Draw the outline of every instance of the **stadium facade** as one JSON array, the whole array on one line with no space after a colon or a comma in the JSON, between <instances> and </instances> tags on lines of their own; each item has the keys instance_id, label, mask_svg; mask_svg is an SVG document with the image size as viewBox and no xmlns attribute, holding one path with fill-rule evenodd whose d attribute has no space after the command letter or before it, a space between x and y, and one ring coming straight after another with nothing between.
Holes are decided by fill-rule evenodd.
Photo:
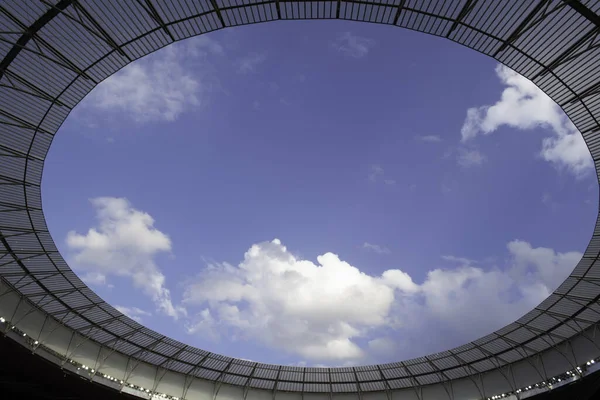
<instances>
[{"instance_id":1,"label":"stadium facade","mask_svg":"<svg viewBox=\"0 0 600 400\"><path fill-rule=\"evenodd\" d=\"M447 351L397 363L348 368L305 368L263 364L230 358L189 346L152 331L123 315L88 288L67 265L51 239L43 214L40 188L44 161L54 136L69 113L98 83L133 61L181 39L239 25L278 20L315 19L339 19L393 25L446 38L487 55L527 77L560 105L585 138L598 170L600 154L600 0L360 0L328 1L252 0L2 0L0 8L0 330L11 339L67 371L112 388L146 398L254 400L337 399L408 400L526 398L595 372L600 351L600 224L596 225L585 255L564 283L547 299L517 321L481 339Z\"/></svg>"}]
</instances>

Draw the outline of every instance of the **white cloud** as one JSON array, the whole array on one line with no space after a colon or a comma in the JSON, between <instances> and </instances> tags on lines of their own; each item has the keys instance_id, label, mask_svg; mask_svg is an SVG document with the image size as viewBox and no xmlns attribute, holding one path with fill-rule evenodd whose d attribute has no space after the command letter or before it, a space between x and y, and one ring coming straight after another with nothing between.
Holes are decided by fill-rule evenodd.
<instances>
[{"instance_id":1,"label":"white cloud","mask_svg":"<svg viewBox=\"0 0 600 400\"><path fill-rule=\"evenodd\" d=\"M138 122L169 121L175 120L183 113L200 105L210 88L208 80L204 81L200 68L193 68L185 62L198 61L209 53L214 54L223 54L223 49L221 45L206 37L202 36L171 45L145 58L134 62L108 78L98 85L83 104L105 111L123 112Z\"/></svg>"},{"instance_id":2,"label":"white cloud","mask_svg":"<svg viewBox=\"0 0 600 400\"><path fill-rule=\"evenodd\" d=\"M338 36L337 40L334 41L332 45L337 50L351 57L356 58L360 58L366 56L369 52L376 44L374 40L367 38L354 35L349 32L344 32Z\"/></svg>"},{"instance_id":3,"label":"white cloud","mask_svg":"<svg viewBox=\"0 0 600 400\"><path fill-rule=\"evenodd\" d=\"M404 356L417 356L436 348L440 350L490 332L519 317L547 297L569 273L582 255L576 252L558 253L548 248L533 248L528 242L512 241L507 246L511 261L506 266L485 269L477 266L475 261L446 255L446 260L459 265L453 269L438 268L429 271L423 283L415 283L410 275L399 269L388 270L377 276L366 274L331 252L319 256L316 263L296 257L278 240L253 245L246 253L242 262L236 266L225 263L210 265L195 278L185 284L184 301L188 307L201 307L189 327L189 333L210 333L215 336L233 334L239 340L254 340L277 349L293 352L307 360L342 363L368 360L382 352L393 358L398 351ZM389 337L399 338L394 344Z\"/></svg>"},{"instance_id":4,"label":"white cloud","mask_svg":"<svg viewBox=\"0 0 600 400\"><path fill-rule=\"evenodd\" d=\"M556 253L553 249L540 247L535 249L528 243L524 241L516 240L508 244L509 252L515 256L514 270L511 272L516 276L534 281L538 281L546 287L553 289L559 286L565 278L564 271L572 269L581 258L582 254L578 252Z\"/></svg>"},{"instance_id":5,"label":"white cloud","mask_svg":"<svg viewBox=\"0 0 600 400\"><path fill-rule=\"evenodd\" d=\"M556 165L565 167L578 176L584 175L593 168L593 162L588 148L583 138L579 132L573 131L573 133L554 137L544 138L541 155L544 159L553 163Z\"/></svg>"},{"instance_id":6,"label":"white cloud","mask_svg":"<svg viewBox=\"0 0 600 400\"><path fill-rule=\"evenodd\" d=\"M206 35L197 36L193 38L189 39L184 42L187 45L186 50L188 55L194 57L205 57L209 55L224 55L225 53L224 47L218 42L212 39L208 35L204 34Z\"/></svg>"},{"instance_id":7,"label":"white cloud","mask_svg":"<svg viewBox=\"0 0 600 400\"><path fill-rule=\"evenodd\" d=\"M388 254L391 252L390 251L387 247L369 243L365 242L364 244L363 242L362 248L366 250L371 251L378 254Z\"/></svg>"},{"instance_id":8,"label":"white cloud","mask_svg":"<svg viewBox=\"0 0 600 400\"><path fill-rule=\"evenodd\" d=\"M449 262L456 263L464 265L469 265L474 264L477 262L474 260L462 257L459 257L451 255L445 255L441 257L442 259Z\"/></svg>"},{"instance_id":9,"label":"white cloud","mask_svg":"<svg viewBox=\"0 0 600 400\"><path fill-rule=\"evenodd\" d=\"M152 314L151 313L136 307L115 306L115 307L118 311L139 323L143 322L142 321L142 317L147 316L151 316Z\"/></svg>"},{"instance_id":10,"label":"white cloud","mask_svg":"<svg viewBox=\"0 0 600 400\"><path fill-rule=\"evenodd\" d=\"M421 141L426 142L433 143L437 143L442 141L441 137L437 135L426 135L422 136L417 136L416 138Z\"/></svg>"},{"instance_id":11,"label":"white cloud","mask_svg":"<svg viewBox=\"0 0 600 400\"><path fill-rule=\"evenodd\" d=\"M96 211L98 223L97 227L89 229L85 235L70 231L67 235L66 241L71 254L70 264L81 273L84 278L92 276L95 284L106 283L108 276L127 277L131 279L135 287L139 288L153 300L159 311L176 319L185 314L185 309L173 305L170 292L165 286L165 277L156 264L154 259L160 253L167 253L171 251L171 242L168 236L154 227L154 219L148 214L134 209L125 198L101 197L90 200Z\"/></svg>"},{"instance_id":12,"label":"white cloud","mask_svg":"<svg viewBox=\"0 0 600 400\"><path fill-rule=\"evenodd\" d=\"M528 130L540 127L551 129L555 135L544 139L541 154L542 158L554 164L559 168L566 168L577 176L583 175L593 167L591 156L581 135L555 102L551 99L527 79L506 67L498 65L495 72L506 87L503 92L500 99L494 105L472 108L467 111L467 117L461 129L462 141L468 141L479 135L489 135L504 125L523 130Z\"/></svg>"},{"instance_id":13,"label":"white cloud","mask_svg":"<svg viewBox=\"0 0 600 400\"><path fill-rule=\"evenodd\" d=\"M385 355L395 351L397 347L396 342L390 338L386 337L381 337L368 341L368 348L373 354L378 355Z\"/></svg>"},{"instance_id":14,"label":"white cloud","mask_svg":"<svg viewBox=\"0 0 600 400\"><path fill-rule=\"evenodd\" d=\"M98 271L90 271L80 275L81 280L87 284L89 285L102 286L106 285L107 284L106 275Z\"/></svg>"},{"instance_id":15,"label":"white cloud","mask_svg":"<svg viewBox=\"0 0 600 400\"><path fill-rule=\"evenodd\" d=\"M244 74L248 74L256 72L257 67L266 61L266 54L262 53L252 53L239 59L236 64L238 73Z\"/></svg>"},{"instance_id":16,"label":"white cloud","mask_svg":"<svg viewBox=\"0 0 600 400\"><path fill-rule=\"evenodd\" d=\"M482 154L478 149L473 149L461 148L458 150L457 161L459 165L466 168L474 166L481 165L486 159L485 155Z\"/></svg>"}]
</instances>

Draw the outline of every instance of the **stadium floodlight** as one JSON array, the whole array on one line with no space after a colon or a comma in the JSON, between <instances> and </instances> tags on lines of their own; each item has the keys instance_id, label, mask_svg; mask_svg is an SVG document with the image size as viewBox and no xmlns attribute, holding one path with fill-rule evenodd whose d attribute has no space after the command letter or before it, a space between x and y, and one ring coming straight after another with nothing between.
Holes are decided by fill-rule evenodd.
<instances>
[{"instance_id":1,"label":"stadium floodlight","mask_svg":"<svg viewBox=\"0 0 600 400\"><path fill-rule=\"evenodd\" d=\"M7 320L4 319L4 317L0 317L0 322L3 323Z\"/></svg>"}]
</instances>

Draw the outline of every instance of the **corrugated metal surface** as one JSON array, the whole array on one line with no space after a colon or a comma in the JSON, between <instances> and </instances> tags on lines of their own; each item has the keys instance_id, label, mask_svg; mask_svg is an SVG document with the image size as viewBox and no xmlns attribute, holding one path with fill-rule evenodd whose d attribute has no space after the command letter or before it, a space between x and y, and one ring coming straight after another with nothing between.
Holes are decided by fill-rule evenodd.
<instances>
[{"instance_id":1,"label":"corrugated metal surface","mask_svg":"<svg viewBox=\"0 0 600 400\"><path fill-rule=\"evenodd\" d=\"M586 139L596 163L600 162L600 28L594 24L594 14L600 7L596 1L587 2L592 14L582 15L562 0L453 0L300 1L208 0L131 1L99 0L60 1L6 0L0 3L0 212L0 256L11 260L0 267L0 275L43 310L72 328L88 334L90 338L127 355L180 372L237 385L288 391L336 392L375 391L436 383L444 379L453 379L523 359L558 342L575 336L583 328L600 321L600 313L594 308L600 295L600 267L596 261L600 252L600 223L596 226L585 256L565 283L533 312L490 336L450 351L406 362L371 367L316 369L274 366L231 359L195 349L144 328L102 301L70 271L51 239L41 211L40 184L43 162L53 136L70 111L96 84L130 62L180 39L232 26L282 19L346 19L393 25L445 37L493 57L534 81L537 85L562 106Z\"/></svg>"}]
</instances>

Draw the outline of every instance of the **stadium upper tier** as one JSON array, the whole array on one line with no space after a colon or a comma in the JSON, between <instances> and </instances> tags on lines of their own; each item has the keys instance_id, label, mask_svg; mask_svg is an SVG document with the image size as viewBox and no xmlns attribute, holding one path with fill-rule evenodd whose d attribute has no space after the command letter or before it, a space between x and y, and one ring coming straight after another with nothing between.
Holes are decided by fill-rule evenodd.
<instances>
[{"instance_id":1,"label":"stadium upper tier","mask_svg":"<svg viewBox=\"0 0 600 400\"><path fill-rule=\"evenodd\" d=\"M522 398L593 370L592 360L600 356L600 262L600 225L596 226L584 256L568 278L550 297L517 321L481 339L447 351L397 363L349 368L309 368L269 365L221 356L177 342L133 321L102 300L78 278L61 257L49 233L43 214L40 188L44 160L54 136L72 109L100 82L133 61L181 39L229 27L267 21L305 19L340 19L393 25L444 37L487 55L527 77L560 105L583 135L598 168L600 152L600 0L385 0L361 1L159 0L2 0L0 10L0 329L18 342L60 366L107 385L145 397L160 396L191 399L344 398L403 399L475 399L504 397Z\"/></svg>"}]
</instances>

